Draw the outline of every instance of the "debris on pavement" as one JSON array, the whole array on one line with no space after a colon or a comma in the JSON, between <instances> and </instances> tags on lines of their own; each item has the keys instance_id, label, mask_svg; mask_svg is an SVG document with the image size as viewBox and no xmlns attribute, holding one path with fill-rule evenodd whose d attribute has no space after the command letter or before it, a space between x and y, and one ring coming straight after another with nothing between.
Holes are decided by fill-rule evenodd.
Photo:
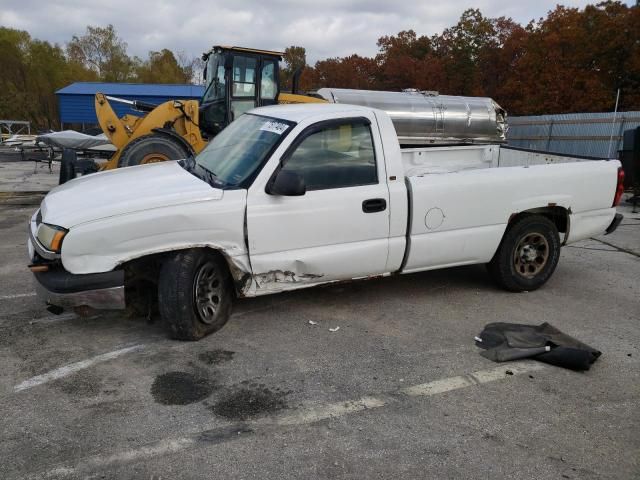
<instances>
[{"instance_id":1,"label":"debris on pavement","mask_svg":"<svg viewBox=\"0 0 640 480\"><path fill-rule=\"evenodd\" d=\"M311 325L317 325L318 323L318 322L310 320L307 322Z\"/></svg>"},{"instance_id":2,"label":"debris on pavement","mask_svg":"<svg viewBox=\"0 0 640 480\"><path fill-rule=\"evenodd\" d=\"M538 326L497 322L486 325L484 329L475 339L477 346L485 350L481 355L496 362L502 362L527 358L533 358L557 366L575 370L588 370L601 354L601 352L589 346L562 332L546 322Z\"/></svg>"},{"instance_id":3,"label":"debris on pavement","mask_svg":"<svg viewBox=\"0 0 640 480\"><path fill-rule=\"evenodd\" d=\"M332 332L336 332L341 328L338 326L334 328L329 328L329 331Z\"/></svg>"}]
</instances>

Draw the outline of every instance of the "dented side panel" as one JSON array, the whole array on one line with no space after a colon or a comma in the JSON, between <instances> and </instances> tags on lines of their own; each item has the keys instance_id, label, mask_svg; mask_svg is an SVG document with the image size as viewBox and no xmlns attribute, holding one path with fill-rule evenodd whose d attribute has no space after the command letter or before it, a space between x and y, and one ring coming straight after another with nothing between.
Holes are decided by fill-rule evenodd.
<instances>
[{"instance_id":1,"label":"dented side panel","mask_svg":"<svg viewBox=\"0 0 640 480\"><path fill-rule=\"evenodd\" d=\"M356 114L346 111L338 114L329 111L308 121L300 122L288 138L293 139L311 124L328 119L358 117L367 116L371 121L371 130L376 155L378 184L308 191L302 196L269 195L265 190L266 184L279 165L280 159L288 145L284 145L270 160L249 190L247 201L247 224L250 256L253 273L253 287L252 294L259 295L337 281L386 273L389 248L390 214L385 157L375 115L372 111L359 110ZM384 199L387 206L383 211L368 213L363 212L363 202L370 199Z\"/></svg>"},{"instance_id":2,"label":"dented side panel","mask_svg":"<svg viewBox=\"0 0 640 480\"><path fill-rule=\"evenodd\" d=\"M244 241L244 214L246 198L246 190L228 190L220 200L209 200L182 205L162 207L120 215L82 224L70 229L63 243L61 259L66 270L74 274L107 272L127 261L151 254L188 248L207 247L220 250L231 265L234 278L238 279L250 272L249 260Z\"/></svg>"}]
</instances>

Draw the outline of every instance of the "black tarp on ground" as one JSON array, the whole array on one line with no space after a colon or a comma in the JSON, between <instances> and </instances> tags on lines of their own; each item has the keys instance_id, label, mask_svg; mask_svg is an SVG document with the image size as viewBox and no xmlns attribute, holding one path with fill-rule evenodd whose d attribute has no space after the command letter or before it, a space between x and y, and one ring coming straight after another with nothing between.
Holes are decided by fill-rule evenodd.
<instances>
[{"instance_id":1,"label":"black tarp on ground","mask_svg":"<svg viewBox=\"0 0 640 480\"><path fill-rule=\"evenodd\" d=\"M485 350L481 355L496 362L501 362L526 358L533 358L554 365L575 370L588 370L595 361L601 354L601 352L565 334L546 322L538 326L532 325L505 323L488 323L476 339L476 345Z\"/></svg>"}]
</instances>

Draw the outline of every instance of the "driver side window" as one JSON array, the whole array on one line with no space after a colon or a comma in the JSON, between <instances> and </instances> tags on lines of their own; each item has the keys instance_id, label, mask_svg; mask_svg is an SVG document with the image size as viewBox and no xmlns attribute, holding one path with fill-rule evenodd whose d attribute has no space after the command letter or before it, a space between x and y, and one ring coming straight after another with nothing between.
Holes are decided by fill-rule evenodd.
<instances>
[{"instance_id":1,"label":"driver side window","mask_svg":"<svg viewBox=\"0 0 640 480\"><path fill-rule=\"evenodd\" d=\"M358 186L378 183L375 154L369 122L363 119L354 119L341 124L333 124L315 131L302 140L285 162L283 170L295 172L304 178L307 191Z\"/></svg>"}]
</instances>

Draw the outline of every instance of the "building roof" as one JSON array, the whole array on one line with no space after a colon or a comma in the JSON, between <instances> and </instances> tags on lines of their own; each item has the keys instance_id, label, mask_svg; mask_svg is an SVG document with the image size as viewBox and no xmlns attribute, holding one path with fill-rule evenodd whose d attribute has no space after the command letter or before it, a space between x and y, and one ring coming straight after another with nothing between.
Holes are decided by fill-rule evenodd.
<instances>
[{"instance_id":1,"label":"building roof","mask_svg":"<svg viewBox=\"0 0 640 480\"><path fill-rule=\"evenodd\" d=\"M151 96L158 97L181 98L185 97L192 98L201 98L204 92L204 86L200 85L180 84L158 84L124 83L88 82L76 82L56 91L56 95L94 95L98 92L116 96L118 95L142 97Z\"/></svg>"}]
</instances>

